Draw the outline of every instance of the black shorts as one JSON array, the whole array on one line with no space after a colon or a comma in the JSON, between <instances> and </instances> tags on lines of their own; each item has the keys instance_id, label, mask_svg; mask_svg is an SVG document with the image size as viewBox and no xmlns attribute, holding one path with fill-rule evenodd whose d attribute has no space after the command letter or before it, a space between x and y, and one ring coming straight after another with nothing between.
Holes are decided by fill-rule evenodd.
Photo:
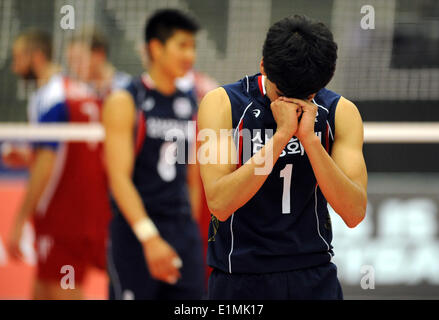
<instances>
[{"instance_id":1,"label":"black shorts","mask_svg":"<svg viewBox=\"0 0 439 320\"><path fill-rule=\"evenodd\" d=\"M329 263L321 266L285 272L257 274L248 274L226 273L217 269L213 270L209 278L208 289L208 299L213 300L326 300L343 299L342 289L337 277L337 269L334 263Z\"/></svg>"},{"instance_id":2,"label":"black shorts","mask_svg":"<svg viewBox=\"0 0 439 320\"><path fill-rule=\"evenodd\" d=\"M108 247L108 271L110 279L109 299L171 300L186 300L201 299L205 293L205 270L200 233L198 226L190 216L180 216L155 218L154 222L158 229L162 238L174 248L182 260L183 265L180 271L182 276L174 286L154 279L150 276L145 259L142 246L126 222L120 215L116 215L110 225L110 239Z\"/></svg>"}]
</instances>

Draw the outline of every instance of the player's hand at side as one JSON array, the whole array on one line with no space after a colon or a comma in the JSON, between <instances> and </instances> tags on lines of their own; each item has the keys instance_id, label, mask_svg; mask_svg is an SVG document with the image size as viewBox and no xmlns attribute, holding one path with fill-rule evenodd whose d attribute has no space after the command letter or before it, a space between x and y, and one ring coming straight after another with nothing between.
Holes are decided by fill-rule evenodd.
<instances>
[{"instance_id":1,"label":"player's hand at side","mask_svg":"<svg viewBox=\"0 0 439 320\"><path fill-rule=\"evenodd\" d=\"M8 143L3 143L1 146L1 151L2 161L5 166L12 168L23 168L29 166L31 161L32 156L32 152L30 147L25 145L23 146L16 146L12 144Z\"/></svg>"},{"instance_id":2,"label":"player's hand at side","mask_svg":"<svg viewBox=\"0 0 439 320\"><path fill-rule=\"evenodd\" d=\"M294 136L297 130L298 126L298 119L302 112L301 108L296 104L286 100L279 98L271 103L271 109L275 120L277 124L277 132L280 132L286 135L289 139Z\"/></svg>"},{"instance_id":3,"label":"player's hand at side","mask_svg":"<svg viewBox=\"0 0 439 320\"><path fill-rule=\"evenodd\" d=\"M17 259L15 260L23 259L23 256L20 247L20 243L22 235L24 225L24 221L19 221L17 220L14 225L9 239L8 246L8 252L12 259Z\"/></svg>"},{"instance_id":4,"label":"player's hand at side","mask_svg":"<svg viewBox=\"0 0 439 320\"><path fill-rule=\"evenodd\" d=\"M150 274L154 278L171 284L175 284L181 276L179 269L181 266L181 260L175 251L164 239L159 236L156 236L143 243L143 247L144 253Z\"/></svg>"},{"instance_id":5,"label":"player's hand at side","mask_svg":"<svg viewBox=\"0 0 439 320\"><path fill-rule=\"evenodd\" d=\"M318 108L315 104L309 101L305 100L297 99L293 98L281 97L280 100L287 102L293 103L299 106L303 112L302 117L299 123L297 131L294 135L303 143L301 144L305 143L309 140L315 138L315 134L314 130L316 117Z\"/></svg>"}]
</instances>

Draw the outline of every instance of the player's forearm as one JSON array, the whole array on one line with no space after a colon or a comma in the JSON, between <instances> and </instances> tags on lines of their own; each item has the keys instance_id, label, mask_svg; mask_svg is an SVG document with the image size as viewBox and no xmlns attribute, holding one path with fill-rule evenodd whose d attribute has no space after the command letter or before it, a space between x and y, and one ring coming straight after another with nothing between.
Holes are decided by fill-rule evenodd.
<instances>
[{"instance_id":1,"label":"player's forearm","mask_svg":"<svg viewBox=\"0 0 439 320\"><path fill-rule=\"evenodd\" d=\"M194 164L190 164L188 167L188 180L189 196L192 212L192 216L194 220L198 222L200 217L202 187L200 178L199 169L198 165Z\"/></svg>"},{"instance_id":2,"label":"player's forearm","mask_svg":"<svg viewBox=\"0 0 439 320\"><path fill-rule=\"evenodd\" d=\"M276 132L274 136L268 141L268 143L243 165L235 171L220 178L215 182L210 190L212 192L207 192L207 198L209 206L212 212L219 220L224 221L228 219L235 211L241 207L251 199L261 187L267 178L285 146L289 142L289 137L280 132Z\"/></svg>"},{"instance_id":3,"label":"player's forearm","mask_svg":"<svg viewBox=\"0 0 439 320\"><path fill-rule=\"evenodd\" d=\"M25 196L17 216L17 221L23 224L35 211L39 200L47 184L52 171L55 158L55 153L51 150L38 150L37 154L34 162L30 169L30 173Z\"/></svg>"},{"instance_id":4,"label":"player's forearm","mask_svg":"<svg viewBox=\"0 0 439 320\"><path fill-rule=\"evenodd\" d=\"M349 227L354 227L361 222L365 215L367 200L367 195L364 189L347 177L330 156L323 147L316 135L315 138L302 142L311 164L318 183L321 190L326 199L332 207L342 218Z\"/></svg>"},{"instance_id":5,"label":"player's forearm","mask_svg":"<svg viewBox=\"0 0 439 320\"><path fill-rule=\"evenodd\" d=\"M140 196L130 176L122 173L117 173L113 174L110 174L110 187L113 196L123 215L131 226L132 226L137 222L148 216Z\"/></svg>"}]
</instances>

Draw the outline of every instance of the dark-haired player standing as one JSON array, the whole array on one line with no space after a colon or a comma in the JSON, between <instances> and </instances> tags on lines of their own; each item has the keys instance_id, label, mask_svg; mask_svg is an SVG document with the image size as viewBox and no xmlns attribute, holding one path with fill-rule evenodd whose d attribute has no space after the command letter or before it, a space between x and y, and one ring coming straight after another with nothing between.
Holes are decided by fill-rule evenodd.
<instances>
[{"instance_id":1,"label":"dark-haired player standing","mask_svg":"<svg viewBox=\"0 0 439 320\"><path fill-rule=\"evenodd\" d=\"M167 9L156 12L147 22L145 30L145 45L149 60L148 73L134 79L127 89L112 94L106 102L103 121L106 131L105 145L109 179L113 198L114 216L110 226L111 241L108 252L108 265L111 282L110 299L201 299L203 292L204 267L199 230L192 217L187 182L187 165L175 162L176 143L166 139L167 134L176 129L185 132L196 112L195 95L176 89L176 79L183 76L192 68L195 57L195 34L199 27L191 18L176 10ZM185 135L186 151L191 137Z\"/></svg>"},{"instance_id":2,"label":"dark-haired player standing","mask_svg":"<svg viewBox=\"0 0 439 320\"><path fill-rule=\"evenodd\" d=\"M209 299L342 299L342 291L338 280L336 267L331 261L333 255L331 223L327 207L328 202L351 229L365 217L367 198L367 172L362 152L363 130L361 117L354 104L338 94L325 88L335 72L337 46L331 33L324 24L296 15L277 22L269 30L264 43L260 74L253 75L210 92L201 103L199 113L199 130L212 129L218 134L216 152L219 160L227 152L229 161L224 164L201 164L201 173L210 210L213 214L209 235L208 264L214 268L209 281ZM233 129L233 136L219 135L221 129ZM208 140L203 146L210 146ZM247 156L246 150L252 150Z\"/></svg>"}]
</instances>

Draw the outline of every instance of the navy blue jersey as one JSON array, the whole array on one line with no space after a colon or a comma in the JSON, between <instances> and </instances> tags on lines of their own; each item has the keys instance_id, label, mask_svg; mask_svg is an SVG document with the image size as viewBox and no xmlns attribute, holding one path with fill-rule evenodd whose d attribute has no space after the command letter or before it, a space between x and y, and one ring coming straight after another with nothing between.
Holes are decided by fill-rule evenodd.
<instances>
[{"instance_id":1,"label":"navy blue jersey","mask_svg":"<svg viewBox=\"0 0 439 320\"><path fill-rule=\"evenodd\" d=\"M133 176L133 182L141 197L148 214L152 217L159 215L190 215L191 211L187 183L187 165L190 152L190 142L194 139L196 128L193 121L196 113L196 102L192 93L178 90L172 95L164 95L155 89L153 82L147 74L134 79L127 88L135 102L138 116L135 135L136 143L136 155Z\"/></svg>"},{"instance_id":2,"label":"navy blue jersey","mask_svg":"<svg viewBox=\"0 0 439 320\"><path fill-rule=\"evenodd\" d=\"M297 138L293 137L286 146L265 182L255 195L224 222L221 222L213 216L209 229L208 264L225 272L234 273L263 273L288 271L320 265L329 262L333 254L331 243L332 238L331 223L326 201L318 185L309 160L303 146ZM231 105L234 138L238 157L238 166L244 163L260 149L273 135L276 130L276 123L270 108L270 101L265 94L262 75L258 74L223 87L228 95ZM315 124L315 134L319 137L324 147L330 154L335 130L334 121L336 108L340 95L324 88L316 94L313 103L319 106Z\"/></svg>"}]
</instances>

